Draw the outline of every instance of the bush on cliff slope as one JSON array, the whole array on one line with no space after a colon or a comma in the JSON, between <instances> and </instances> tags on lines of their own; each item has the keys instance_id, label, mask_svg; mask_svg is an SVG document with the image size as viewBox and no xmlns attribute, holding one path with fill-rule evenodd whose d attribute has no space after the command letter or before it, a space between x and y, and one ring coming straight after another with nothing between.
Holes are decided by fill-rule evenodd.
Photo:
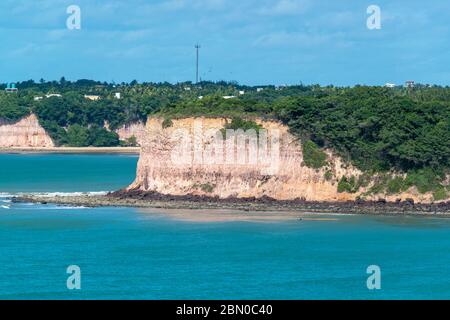
<instances>
[{"instance_id":1,"label":"bush on cliff slope","mask_svg":"<svg viewBox=\"0 0 450 320\"><path fill-rule=\"evenodd\" d=\"M226 123L224 127L225 131L227 129L237 130L240 129L245 131L254 129L258 133L263 127L255 122L255 121L243 119L239 117L233 117L230 122Z\"/></svg>"},{"instance_id":2,"label":"bush on cliff slope","mask_svg":"<svg viewBox=\"0 0 450 320\"><path fill-rule=\"evenodd\" d=\"M312 168L317 169L324 167L327 163L327 157L326 153L321 150L314 142L310 140L307 140L303 142L303 158L304 164L308 167Z\"/></svg>"}]
</instances>

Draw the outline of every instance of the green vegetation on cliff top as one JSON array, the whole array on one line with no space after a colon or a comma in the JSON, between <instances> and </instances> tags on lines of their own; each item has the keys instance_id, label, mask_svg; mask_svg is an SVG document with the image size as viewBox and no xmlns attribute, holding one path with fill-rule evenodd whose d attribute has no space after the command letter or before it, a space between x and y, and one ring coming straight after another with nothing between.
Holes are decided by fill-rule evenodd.
<instances>
[{"instance_id":1,"label":"green vegetation on cliff top","mask_svg":"<svg viewBox=\"0 0 450 320\"><path fill-rule=\"evenodd\" d=\"M37 83L28 81L16 84L19 93L0 92L0 121L13 122L32 112L38 116L40 122L57 144L78 146L95 145L100 146L119 145L117 134L104 129L105 121L112 130L128 123L145 120L149 114L163 116L168 126L172 118L191 116L215 116L233 118L234 123L251 123L247 120L257 117L277 119L288 125L292 133L302 139L305 153L305 165L315 168L326 166L326 156L321 149L326 148L332 149L347 161L366 172L376 173L397 172L408 173L407 178L381 182L377 187L388 192L396 192L414 184L421 192L434 191L436 198L442 198L447 191L441 184L450 167L450 87L389 88L358 86L351 88L344 88L312 86L293 86L277 88L273 86L252 87L223 82L203 82L197 85L188 82L174 85L166 83L131 83L113 84L84 80L70 82L63 78L59 81ZM354 190L358 183L348 177L340 183L342 190ZM87 100L84 95L97 95L101 98L96 101ZM56 93L62 97L45 98L45 94ZM115 96L120 92L120 100ZM44 97L38 101L35 97Z\"/></svg>"}]
</instances>

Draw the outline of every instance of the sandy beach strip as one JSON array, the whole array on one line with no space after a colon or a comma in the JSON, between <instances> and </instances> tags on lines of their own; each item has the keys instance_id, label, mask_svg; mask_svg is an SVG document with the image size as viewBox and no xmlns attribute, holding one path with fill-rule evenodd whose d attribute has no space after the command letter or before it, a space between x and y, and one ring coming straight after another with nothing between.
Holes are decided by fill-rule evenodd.
<instances>
[{"instance_id":1,"label":"sandy beach strip","mask_svg":"<svg viewBox=\"0 0 450 320\"><path fill-rule=\"evenodd\" d=\"M25 153L57 153L76 154L80 153L89 154L139 154L141 147L50 147L46 148L24 147L12 147L4 148L0 148L0 153L6 154Z\"/></svg>"}]
</instances>

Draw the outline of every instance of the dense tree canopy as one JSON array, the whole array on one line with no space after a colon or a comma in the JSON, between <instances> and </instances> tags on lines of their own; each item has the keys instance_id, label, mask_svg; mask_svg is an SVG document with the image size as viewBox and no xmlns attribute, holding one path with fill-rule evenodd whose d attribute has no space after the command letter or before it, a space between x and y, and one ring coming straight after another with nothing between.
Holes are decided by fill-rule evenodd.
<instances>
[{"instance_id":1,"label":"dense tree canopy","mask_svg":"<svg viewBox=\"0 0 450 320\"><path fill-rule=\"evenodd\" d=\"M302 137L311 139L319 145L335 149L343 156L357 164L360 168L376 170L388 170L394 168L403 170L418 169L426 167L441 168L450 166L450 101L438 97L432 100L423 101L413 95L398 95L385 88L358 87L353 89L343 90L337 94L329 94L319 97L289 97L276 102L277 113L281 120L288 124L292 131Z\"/></svg>"}]
</instances>

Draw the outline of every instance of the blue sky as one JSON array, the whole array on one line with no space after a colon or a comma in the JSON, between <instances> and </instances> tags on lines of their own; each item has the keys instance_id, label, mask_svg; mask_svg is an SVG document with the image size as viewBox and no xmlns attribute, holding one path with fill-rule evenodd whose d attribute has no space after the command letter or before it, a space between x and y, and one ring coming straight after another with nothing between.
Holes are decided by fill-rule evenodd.
<instances>
[{"instance_id":1,"label":"blue sky","mask_svg":"<svg viewBox=\"0 0 450 320\"><path fill-rule=\"evenodd\" d=\"M53 81L63 76L71 80L86 78L104 81L158 81L180 82L195 79L195 43L199 42L202 47L200 54L200 75L203 80L234 80L244 84L331 84L342 86L359 84L378 85L388 82L399 84L411 79L419 82L446 85L450 85L450 0L389 0L172 0L1 0L0 5L0 83L42 78ZM373 3L381 8L381 30L369 30L366 25L366 9ZM68 16L66 10L69 5L78 5L81 9L81 30L67 30L66 23Z\"/></svg>"}]
</instances>

